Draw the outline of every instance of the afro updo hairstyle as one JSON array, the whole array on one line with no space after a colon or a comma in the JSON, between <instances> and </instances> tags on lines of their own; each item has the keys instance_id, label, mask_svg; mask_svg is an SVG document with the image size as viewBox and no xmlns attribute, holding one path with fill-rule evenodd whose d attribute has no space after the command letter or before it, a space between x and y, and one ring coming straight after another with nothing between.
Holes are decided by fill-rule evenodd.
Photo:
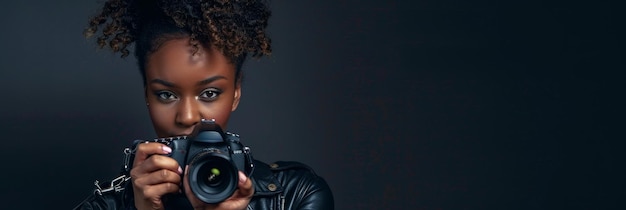
<instances>
[{"instance_id":1,"label":"afro updo hairstyle","mask_svg":"<svg viewBox=\"0 0 626 210\"><path fill-rule=\"evenodd\" d=\"M261 0L108 0L104 4L100 14L90 19L88 28L83 32L87 38L97 34L97 43L100 48L110 47L114 53L121 53L121 58L129 55L129 45L134 44L134 53L137 59L144 86L146 82L145 68L147 57L156 50L165 42L169 40L188 37L191 45L198 49L198 45L213 46L222 52L236 67L236 85L241 78L241 68L248 54L257 58L271 53L271 41L265 31L271 13L265 1Z\"/></svg>"}]
</instances>

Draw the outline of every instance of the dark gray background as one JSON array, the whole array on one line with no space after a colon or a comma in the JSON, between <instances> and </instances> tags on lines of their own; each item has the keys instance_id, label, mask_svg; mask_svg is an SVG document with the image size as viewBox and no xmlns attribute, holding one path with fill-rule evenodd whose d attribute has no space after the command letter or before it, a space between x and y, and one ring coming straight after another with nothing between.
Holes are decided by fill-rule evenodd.
<instances>
[{"instance_id":1,"label":"dark gray background","mask_svg":"<svg viewBox=\"0 0 626 210\"><path fill-rule=\"evenodd\" d=\"M618 209L624 207L624 107L624 24L619 17L624 7L616 1L519 1L515 2L434 0L408 1L274 1L270 30L275 50L271 57L247 62L242 102L230 122L229 130L240 133L257 158L269 162L276 160L295 160L309 164L329 182L335 196L337 209ZM121 59L105 50L96 50L94 40L85 40L81 34L89 16L94 15L99 7L96 1L6 1L0 8L0 47L1 129L3 137L1 205L3 209L69 209L92 191L92 181L113 178L118 172L123 148L133 139L154 137L143 99L142 86L133 58Z\"/></svg>"}]
</instances>

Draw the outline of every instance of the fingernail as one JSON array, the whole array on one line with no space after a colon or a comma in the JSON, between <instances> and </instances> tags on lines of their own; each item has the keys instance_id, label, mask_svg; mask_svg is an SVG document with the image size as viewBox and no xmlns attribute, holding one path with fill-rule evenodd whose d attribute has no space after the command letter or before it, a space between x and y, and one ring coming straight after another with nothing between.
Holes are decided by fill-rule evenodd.
<instances>
[{"instance_id":1,"label":"fingernail","mask_svg":"<svg viewBox=\"0 0 626 210\"><path fill-rule=\"evenodd\" d=\"M168 154L172 152L172 149L170 147L163 145L162 148L163 151Z\"/></svg>"},{"instance_id":2,"label":"fingernail","mask_svg":"<svg viewBox=\"0 0 626 210\"><path fill-rule=\"evenodd\" d=\"M182 174L183 172L182 168L179 166L178 169L179 174Z\"/></svg>"}]
</instances>

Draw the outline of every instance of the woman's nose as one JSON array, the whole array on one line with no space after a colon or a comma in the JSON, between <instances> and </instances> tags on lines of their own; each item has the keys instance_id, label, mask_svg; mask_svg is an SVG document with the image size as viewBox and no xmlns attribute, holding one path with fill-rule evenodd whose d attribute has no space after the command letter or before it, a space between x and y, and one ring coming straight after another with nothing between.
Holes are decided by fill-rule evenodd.
<instances>
[{"instance_id":1,"label":"woman's nose","mask_svg":"<svg viewBox=\"0 0 626 210\"><path fill-rule=\"evenodd\" d=\"M193 99L185 99L180 102L177 112L176 119L176 124L182 127L191 127L199 123L202 118L197 102L197 100Z\"/></svg>"}]
</instances>

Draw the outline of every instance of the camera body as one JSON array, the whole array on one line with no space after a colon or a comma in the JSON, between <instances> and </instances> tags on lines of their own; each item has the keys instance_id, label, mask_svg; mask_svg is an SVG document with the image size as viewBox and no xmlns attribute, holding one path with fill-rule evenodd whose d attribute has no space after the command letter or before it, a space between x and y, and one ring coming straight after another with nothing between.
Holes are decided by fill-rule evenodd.
<instances>
[{"instance_id":1,"label":"camera body","mask_svg":"<svg viewBox=\"0 0 626 210\"><path fill-rule=\"evenodd\" d=\"M252 173L254 168L249 148L240 143L238 134L226 133L216 124L214 120L203 120L196 126L195 130L188 136L165 138L165 141L158 141L167 145L173 150L168 156L176 160L182 168L188 167L188 175L189 187L196 197L206 203L218 203L230 197L237 188L239 178L238 171L241 171L249 177Z\"/></svg>"},{"instance_id":2,"label":"camera body","mask_svg":"<svg viewBox=\"0 0 626 210\"><path fill-rule=\"evenodd\" d=\"M226 199L232 195L237 187L239 178L238 171L241 171L250 176L253 170L253 166L252 159L249 148L240 143L238 135L230 133L224 133L214 120L204 120L204 118L191 135L187 139L173 140L170 145L172 152L168 155L176 160L181 167L189 165L188 172L189 184L192 191L199 199L207 203L218 203Z\"/></svg>"}]
</instances>

